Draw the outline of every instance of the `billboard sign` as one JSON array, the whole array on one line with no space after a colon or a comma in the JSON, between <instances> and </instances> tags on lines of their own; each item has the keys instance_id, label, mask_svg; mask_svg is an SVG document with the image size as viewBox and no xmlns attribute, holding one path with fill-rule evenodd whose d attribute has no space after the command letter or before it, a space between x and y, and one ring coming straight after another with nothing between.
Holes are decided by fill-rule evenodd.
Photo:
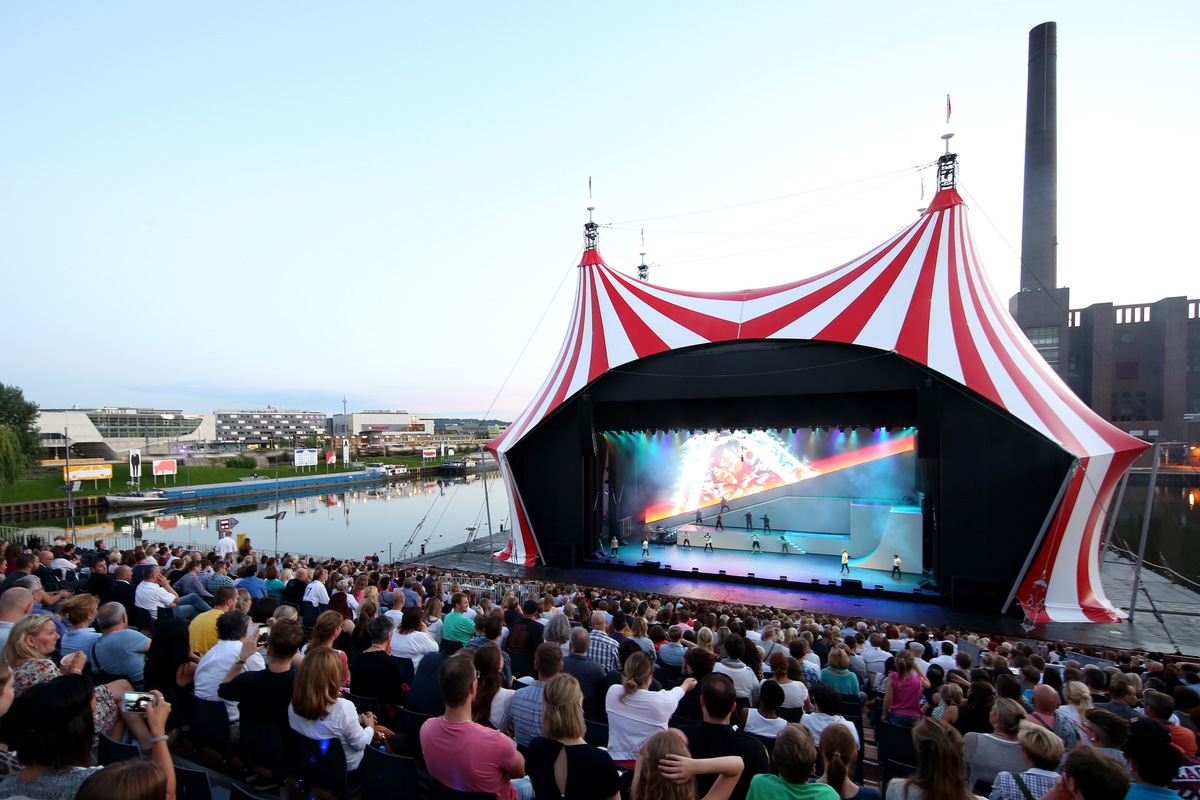
<instances>
[{"instance_id":1,"label":"billboard sign","mask_svg":"<svg viewBox=\"0 0 1200 800\"><path fill-rule=\"evenodd\" d=\"M113 476L113 469L111 464L86 464L82 465L74 465L70 467L63 466L63 481L100 480L104 479L111 480Z\"/></svg>"},{"instance_id":2,"label":"billboard sign","mask_svg":"<svg viewBox=\"0 0 1200 800\"><path fill-rule=\"evenodd\" d=\"M308 448L304 449L296 449L294 452L294 466L298 468L303 467L315 467L317 463L318 450L314 448Z\"/></svg>"},{"instance_id":3,"label":"billboard sign","mask_svg":"<svg viewBox=\"0 0 1200 800\"><path fill-rule=\"evenodd\" d=\"M177 475L177 461L174 459L164 459L162 460L152 460L152 474L155 476Z\"/></svg>"},{"instance_id":4,"label":"billboard sign","mask_svg":"<svg viewBox=\"0 0 1200 800\"><path fill-rule=\"evenodd\" d=\"M425 448L422 452L422 458L433 458L437 457L438 453L437 448Z\"/></svg>"},{"instance_id":5,"label":"billboard sign","mask_svg":"<svg viewBox=\"0 0 1200 800\"><path fill-rule=\"evenodd\" d=\"M350 464L350 444L349 439L343 437L342 444L342 459L344 464Z\"/></svg>"},{"instance_id":6,"label":"billboard sign","mask_svg":"<svg viewBox=\"0 0 1200 800\"><path fill-rule=\"evenodd\" d=\"M142 471L142 462L140 450L132 449L129 452L129 473L131 478L140 478Z\"/></svg>"},{"instance_id":7,"label":"billboard sign","mask_svg":"<svg viewBox=\"0 0 1200 800\"><path fill-rule=\"evenodd\" d=\"M336 464L336 453L332 450L328 452L327 451L325 460L327 466Z\"/></svg>"}]
</instances>

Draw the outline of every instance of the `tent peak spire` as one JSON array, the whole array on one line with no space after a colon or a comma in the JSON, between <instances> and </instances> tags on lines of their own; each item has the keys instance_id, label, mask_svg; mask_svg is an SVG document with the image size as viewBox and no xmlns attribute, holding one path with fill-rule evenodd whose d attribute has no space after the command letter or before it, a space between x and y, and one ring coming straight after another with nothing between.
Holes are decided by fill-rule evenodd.
<instances>
[{"instance_id":1,"label":"tent peak spire","mask_svg":"<svg viewBox=\"0 0 1200 800\"><path fill-rule=\"evenodd\" d=\"M955 134L947 133L940 137L945 141L946 153L937 160L937 170L938 190L954 189L956 184L957 164L957 155L950 152L950 140Z\"/></svg>"}]
</instances>

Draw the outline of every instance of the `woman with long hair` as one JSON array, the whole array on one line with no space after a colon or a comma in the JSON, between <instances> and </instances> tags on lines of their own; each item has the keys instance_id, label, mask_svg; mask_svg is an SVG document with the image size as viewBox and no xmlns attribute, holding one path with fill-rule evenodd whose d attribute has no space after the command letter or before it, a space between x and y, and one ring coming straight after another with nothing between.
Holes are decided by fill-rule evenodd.
<instances>
[{"instance_id":1,"label":"woman with long hair","mask_svg":"<svg viewBox=\"0 0 1200 800\"><path fill-rule=\"evenodd\" d=\"M301 662L308 652L322 648L331 648L338 654L343 664L343 685L348 685L350 677L346 651L334 646L345 633L344 629L345 619L338 611L327 610L319 615L314 625L309 641L297 656L297 662Z\"/></svg>"},{"instance_id":2,"label":"woman with long hair","mask_svg":"<svg viewBox=\"0 0 1200 800\"><path fill-rule=\"evenodd\" d=\"M168 728L177 727L181 720L188 719L193 697L194 676L199 659L191 649L189 635L189 625L187 621L177 618L161 622L156 626L145 661L144 679L147 689L158 690L173 705L174 717L168 721Z\"/></svg>"},{"instance_id":3,"label":"woman with long hair","mask_svg":"<svg viewBox=\"0 0 1200 800\"><path fill-rule=\"evenodd\" d=\"M1064 684L1063 693L1066 702L1058 707L1058 712L1067 718L1082 730L1086 717L1086 712L1093 707L1093 701L1087 685L1081 681L1070 681Z\"/></svg>"},{"instance_id":4,"label":"woman with long hair","mask_svg":"<svg viewBox=\"0 0 1200 800\"><path fill-rule=\"evenodd\" d=\"M368 623L377 616L378 606L369 601L365 601L360 606L356 623L351 636L352 646L360 653L366 650L372 646L371 636L367 629Z\"/></svg>"},{"instance_id":5,"label":"woman with long hair","mask_svg":"<svg viewBox=\"0 0 1200 800\"><path fill-rule=\"evenodd\" d=\"M97 596L85 593L74 596L60 604L59 612L69 627L62 637L59 650L62 656L66 656L77 651L88 651L93 643L100 637L100 633L93 628L92 624L95 620L99 603Z\"/></svg>"},{"instance_id":6,"label":"woman with long hair","mask_svg":"<svg viewBox=\"0 0 1200 800\"><path fill-rule=\"evenodd\" d=\"M657 732L666 730L668 722L684 695L696 685L695 679L689 677L679 686L667 691L651 692L649 687L653 677L653 662L639 649L625 661L621 684L609 687L604 701L609 721L609 735L608 752L615 762L633 762L643 744Z\"/></svg>"},{"instance_id":7,"label":"woman with long hair","mask_svg":"<svg viewBox=\"0 0 1200 800\"><path fill-rule=\"evenodd\" d=\"M962 737L955 728L939 719L928 717L914 725L912 735L917 754L917 771L912 777L892 780L887 787L886 800L975 800L975 796L967 787Z\"/></svg>"},{"instance_id":8,"label":"woman with long hair","mask_svg":"<svg viewBox=\"0 0 1200 800\"><path fill-rule=\"evenodd\" d=\"M850 778L852 766L858 757L858 746L853 733L844 725L833 724L826 727L820 734L819 748L824 760L825 770L816 782L827 784L836 791L840 800L882 800L882 796L878 790L856 784Z\"/></svg>"},{"instance_id":9,"label":"woman with long hair","mask_svg":"<svg viewBox=\"0 0 1200 800\"><path fill-rule=\"evenodd\" d=\"M715 655L717 651L715 647L714 635L712 630L706 626L696 631L696 643L698 648Z\"/></svg>"},{"instance_id":10,"label":"woman with long hair","mask_svg":"<svg viewBox=\"0 0 1200 800\"><path fill-rule=\"evenodd\" d=\"M894 661L895 671L888 675L882 711L885 719L890 723L908 727L915 725L921 718L921 691L929 685L928 680L916 669L914 656L911 650L905 649L896 654Z\"/></svg>"},{"instance_id":11,"label":"woman with long hair","mask_svg":"<svg viewBox=\"0 0 1200 800\"><path fill-rule=\"evenodd\" d=\"M443 603L441 599L437 597L429 597L424 606L422 614L422 621L425 626L425 630L437 644L441 642L442 617Z\"/></svg>"},{"instance_id":12,"label":"woman with long hair","mask_svg":"<svg viewBox=\"0 0 1200 800\"><path fill-rule=\"evenodd\" d=\"M534 739L529 745L526 766L536 797L540 800L616 800L620 797L620 778L610 756L604 751L584 741L583 695L577 679L572 674L560 673L549 680L543 690L544 705L542 724L543 735Z\"/></svg>"},{"instance_id":13,"label":"woman with long hair","mask_svg":"<svg viewBox=\"0 0 1200 800\"><path fill-rule=\"evenodd\" d=\"M404 609L401 613L398 628L392 638L391 653L393 657L412 659L414 671L425 655L438 650L438 645L428 633L421 619L421 610L415 606ZM391 612L393 619L396 612Z\"/></svg>"},{"instance_id":14,"label":"woman with long hair","mask_svg":"<svg viewBox=\"0 0 1200 800\"><path fill-rule=\"evenodd\" d=\"M338 739L342 744L348 771L356 770L361 762L365 748L370 745L374 735L375 716L369 712L359 715L351 701L341 695L341 676L343 667L337 653L327 647L320 647L307 653L296 674L292 700L288 710L289 723L292 730L305 737L317 740Z\"/></svg>"},{"instance_id":15,"label":"woman with long hair","mask_svg":"<svg viewBox=\"0 0 1200 800\"><path fill-rule=\"evenodd\" d=\"M938 718L952 725L957 721L963 698L962 688L957 683L943 683L938 695L939 701L938 705L932 709L931 715Z\"/></svg>"},{"instance_id":16,"label":"woman with long hair","mask_svg":"<svg viewBox=\"0 0 1200 800\"><path fill-rule=\"evenodd\" d=\"M700 800L728 800L735 789L744 767L742 759L737 755L703 759L692 759L684 736L676 729L655 733L638 752L632 787L631 800L697 800L696 774L714 774L718 776L710 789Z\"/></svg>"},{"instance_id":17,"label":"woman with long hair","mask_svg":"<svg viewBox=\"0 0 1200 800\"><path fill-rule=\"evenodd\" d=\"M474 651L474 661L479 677L477 691L472 704L472 719L477 723L507 733L511 725L510 710L514 690L503 687L503 655L498 646L489 641Z\"/></svg>"},{"instance_id":18,"label":"woman with long hair","mask_svg":"<svg viewBox=\"0 0 1200 800\"><path fill-rule=\"evenodd\" d=\"M654 643L649 636L649 630L645 619L641 617L634 617L630 627L633 634L629 638L640 646L641 648L652 660L656 658L657 651Z\"/></svg>"},{"instance_id":19,"label":"woman with long hair","mask_svg":"<svg viewBox=\"0 0 1200 800\"><path fill-rule=\"evenodd\" d=\"M1009 698L998 698L991 714L992 731L988 733L969 732L964 738L964 755L969 767L968 786L974 789L978 781L988 785L988 792L999 771L1021 772L1025 766L1017 736L1026 717L1025 709L1016 701Z\"/></svg>"},{"instance_id":20,"label":"woman with long hair","mask_svg":"<svg viewBox=\"0 0 1200 800\"><path fill-rule=\"evenodd\" d=\"M958 715L953 725L963 735L970 732L985 733L992 729L991 714L996 700L993 685L988 681L980 679L972 682L965 702L959 709Z\"/></svg>"},{"instance_id":21,"label":"woman with long hair","mask_svg":"<svg viewBox=\"0 0 1200 800\"><path fill-rule=\"evenodd\" d=\"M804 683L802 670L798 662L780 650L776 650L771 655L769 663L772 669L771 677L767 679L775 682L783 689L785 698L781 708L788 709L799 709L804 710L809 707L809 693Z\"/></svg>"}]
</instances>

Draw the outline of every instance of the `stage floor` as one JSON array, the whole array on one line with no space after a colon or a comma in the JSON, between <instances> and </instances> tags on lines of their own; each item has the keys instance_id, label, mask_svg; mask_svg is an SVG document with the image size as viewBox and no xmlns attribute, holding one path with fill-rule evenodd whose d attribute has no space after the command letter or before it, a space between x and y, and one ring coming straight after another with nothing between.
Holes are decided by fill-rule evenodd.
<instances>
[{"instance_id":1,"label":"stage floor","mask_svg":"<svg viewBox=\"0 0 1200 800\"><path fill-rule=\"evenodd\" d=\"M764 538L762 551L720 549L704 552L702 537L697 545L694 536L692 546L651 544L649 557L643 556L640 543L619 546L616 558L585 559L585 563L612 564L623 562L625 567L634 567L646 560L655 561L676 571L690 572L695 568L698 572L716 576L724 569L726 578L749 577L753 574L756 579L776 579L786 576L787 583L810 584L814 578L825 585L832 581L836 586L843 577L861 581L864 589L873 590L879 585L884 592L912 593L920 578L919 574L902 574L898 580L887 571L855 567L852 560L849 575L840 574L840 555L778 553L779 541Z\"/></svg>"}]
</instances>

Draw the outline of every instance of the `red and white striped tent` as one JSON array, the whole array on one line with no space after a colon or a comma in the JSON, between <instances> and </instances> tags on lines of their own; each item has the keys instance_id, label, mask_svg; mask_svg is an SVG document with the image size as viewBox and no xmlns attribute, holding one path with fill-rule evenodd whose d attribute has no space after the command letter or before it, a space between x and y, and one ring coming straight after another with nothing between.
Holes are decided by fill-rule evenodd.
<instances>
[{"instance_id":1,"label":"red and white striped tent","mask_svg":"<svg viewBox=\"0 0 1200 800\"><path fill-rule=\"evenodd\" d=\"M1032 347L987 279L968 229L966 206L953 188L941 190L915 223L870 252L830 271L778 287L727 292L687 292L643 283L608 267L595 249L584 251L570 328L548 378L524 412L489 446L501 465L514 515L513 538L497 556L533 566L539 554L538 541L505 454L545 418L611 369L664 351L733 340L808 340L854 344L900 355L986 398L1078 459L1078 465L1017 593L1029 618L1037 622L1116 621L1123 616L1104 595L1098 574L1105 507L1128 467L1149 445L1115 428L1084 405Z\"/></svg>"}]
</instances>

